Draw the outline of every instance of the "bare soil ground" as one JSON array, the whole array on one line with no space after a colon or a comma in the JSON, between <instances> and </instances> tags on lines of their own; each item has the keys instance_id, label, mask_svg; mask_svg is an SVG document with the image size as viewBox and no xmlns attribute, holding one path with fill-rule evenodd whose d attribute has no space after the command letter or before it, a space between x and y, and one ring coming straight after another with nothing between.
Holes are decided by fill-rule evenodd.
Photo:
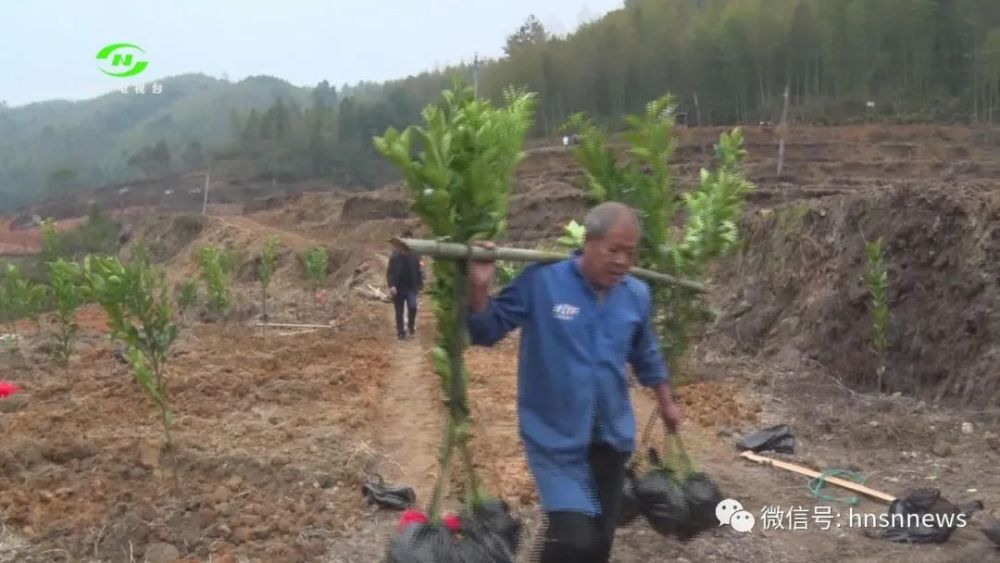
<instances>
[{"instance_id":1,"label":"bare soil ground","mask_svg":"<svg viewBox=\"0 0 1000 563\"><path fill-rule=\"evenodd\" d=\"M872 561L955 562L1000 560L978 528L1000 515L1000 411L994 359L998 316L994 193L998 156L973 130L921 126L905 128L863 127L797 130L781 178L774 174L774 134L748 130L749 173L759 187L746 216L747 250L712 277L713 299L722 314L691 352L683 370L696 381L678 389L687 443L700 467L757 517L757 529L745 535L723 526L685 544L659 536L640 520L618 532L614 561ZM360 485L372 472L415 488L424 506L436 473L443 418L438 381L429 361L434 326L426 298L422 301L417 340L396 341L391 305L362 298L356 288L382 284L390 236L417 222L404 214L406 192L397 185L372 194L285 196L245 214L147 217L133 228L130 245L145 243L174 281L196 277L195 253L201 244L223 244L243 254L234 285L236 306L227 320L189 314L168 368L176 417L174 430L178 483L153 407L112 352L102 312L89 306L80 312L81 338L69 370L56 369L48 356L48 323L21 322L23 359L1 361L0 379L16 381L25 391L0 402L0 562L92 561L369 562L380 560L399 514L366 507ZM933 486L955 503L979 498L987 507L943 545L899 546L849 526L848 504L819 500L808 491L808 479L739 459L734 444L745 432L777 423L789 423L797 439L796 455L778 456L820 469L841 468L861 473L869 486L900 496L911 488ZM469 350L476 465L491 490L514 505L529 525L520 560L528 561L541 521L518 439L515 404L517 340L513 335L495 348ZM570 153L561 148L537 150L523 163L511 212L511 240L533 245L557 233L564 220L581 217L585 206ZM857 277L863 265L863 237L886 236L892 277L888 394L871 393L871 360L864 352L869 322ZM254 257L272 234L282 246L269 309L272 321L329 325L307 330L256 327L260 309ZM761 509L829 506L842 516L831 529L763 530ZM679 182L687 183L711 155L711 141L719 131L687 130L678 152ZM299 253L318 243L331 250L331 270L321 302L307 289ZM653 402L636 390L637 419L644 422ZM865 499L853 511L881 515L886 506Z\"/></svg>"}]
</instances>

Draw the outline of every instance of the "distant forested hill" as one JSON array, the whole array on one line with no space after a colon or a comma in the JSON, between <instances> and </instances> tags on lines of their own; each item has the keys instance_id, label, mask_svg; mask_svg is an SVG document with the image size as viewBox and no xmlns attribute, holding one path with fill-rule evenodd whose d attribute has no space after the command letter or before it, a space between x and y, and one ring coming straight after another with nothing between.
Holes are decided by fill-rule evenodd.
<instances>
[{"instance_id":1,"label":"distant forested hill","mask_svg":"<svg viewBox=\"0 0 1000 563\"><path fill-rule=\"evenodd\" d=\"M493 96L507 83L525 84L542 95L539 122L550 130L560 125L571 112L587 111L599 118L617 119L624 113L638 112L647 101L670 90L693 122L699 114L703 123L721 124L775 120L780 116L785 86L790 88L792 117L832 123L881 117L915 121L943 120L988 121L1000 118L1000 0L625 0L624 6L564 37L552 37L536 19L530 20L508 40L507 56L489 69L483 87ZM867 101L876 101L876 116L866 116Z\"/></svg>"},{"instance_id":2,"label":"distant forested hill","mask_svg":"<svg viewBox=\"0 0 1000 563\"><path fill-rule=\"evenodd\" d=\"M199 151L204 158L208 146L222 143L231 138L232 113L268 107L280 98L289 103L304 103L310 91L271 77L251 77L236 84L202 75L183 75L160 80L162 93L152 94L151 83L146 85L144 94L113 92L94 99L79 102L51 101L0 110L0 207L8 207L58 194L62 191L128 179L157 169L150 158L137 158L130 167L128 160L147 146L146 156L150 155L162 140L170 155L159 153L160 160L169 155L168 167L181 168L197 162Z\"/></svg>"},{"instance_id":3,"label":"distant forested hill","mask_svg":"<svg viewBox=\"0 0 1000 563\"><path fill-rule=\"evenodd\" d=\"M508 37L502 58L483 62L479 69L479 94L497 101L506 85L525 86L540 96L534 135L557 133L570 115L584 110L600 121L620 124L622 115L641 111L645 103L670 91L690 123L715 125L778 120L786 86L790 92L791 119L831 124L863 120L993 122L1000 114L1000 0L625 0L622 7L568 35L554 36L533 16ZM276 78L254 77L235 84L197 74L164 79L162 95L109 95L83 102L48 102L15 109L0 108L0 207L135 176L155 176L202 166L209 153L238 162L240 170L280 182L319 177L349 187L371 187L394 178L394 172L372 148L371 139L391 125L400 128L420 121L420 109L437 99L453 74L470 83L474 73L466 65L383 83L363 83L338 90L324 81L314 88L298 88Z\"/></svg>"}]
</instances>

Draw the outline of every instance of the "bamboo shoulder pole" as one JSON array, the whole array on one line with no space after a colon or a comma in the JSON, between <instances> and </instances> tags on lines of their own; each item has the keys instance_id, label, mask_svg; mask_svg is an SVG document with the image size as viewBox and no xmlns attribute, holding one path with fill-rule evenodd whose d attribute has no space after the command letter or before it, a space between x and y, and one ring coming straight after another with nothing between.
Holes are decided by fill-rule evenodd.
<instances>
[{"instance_id":1,"label":"bamboo shoulder pole","mask_svg":"<svg viewBox=\"0 0 1000 563\"><path fill-rule=\"evenodd\" d=\"M516 262L556 262L564 259L568 256L562 253L505 247L498 247L491 250L473 245L471 251L471 258L486 260L502 260ZM469 246L463 244L442 242L437 241L394 237L390 242L408 249L417 254L442 259L460 260L470 256ZM646 269L634 267L630 271L631 275L653 282L681 286L702 293L708 292L702 284Z\"/></svg>"}]
</instances>

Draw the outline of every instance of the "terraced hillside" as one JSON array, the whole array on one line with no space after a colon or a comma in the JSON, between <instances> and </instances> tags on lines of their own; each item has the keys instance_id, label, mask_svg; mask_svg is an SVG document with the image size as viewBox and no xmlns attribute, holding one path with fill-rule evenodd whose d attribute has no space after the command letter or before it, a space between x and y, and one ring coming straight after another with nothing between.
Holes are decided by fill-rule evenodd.
<instances>
[{"instance_id":1,"label":"terraced hillside","mask_svg":"<svg viewBox=\"0 0 1000 563\"><path fill-rule=\"evenodd\" d=\"M208 217L158 212L156 206L128 209L130 236L125 255L142 241L173 282L199 278L194 254L202 244L222 245L240 256L230 314L206 316L204 298L186 318L168 371L176 409L174 437L182 487L174 491L169 454L162 447L156 413L113 351L103 313L88 306L78 316L81 343L67 371L51 362L51 319L21 321L22 360L0 359L1 379L13 380L24 390L0 403L0 562L149 561L355 562L380 560L399 514L364 506L359 485L374 473L415 488L421 507L434 480L443 413L430 355L434 330L429 309L422 300L417 339L396 341L390 305L369 298L366 287L382 285L390 236L416 224L401 185L369 193L275 194L252 203L213 208ZM658 535L641 520L619 530L613 561L940 562L989 561L997 553L980 530L1000 515L1000 378L996 373L1000 327L1000 199L996 171L1000 156L979 133L957 127L793 129L782 177L775 174L776 145L772 131L748 128L748 173L758 186L742 222L746 243L742 251L711 275L711 296L719 313L681 367L693 382L677 389L689 450L726 493L752 511L841 504L811 495L807 479L737 458L733 445L740 436L767 425L789 423L797 440L795 454L782 456L816 469L848 469L864 475L867 485L894 495L931 485L956 504L979 498L986 506L943 545L903 545L880 539L876 530L849 527L763 530L744 535L722 526L684 544ZM540 525L536 494L523 464L515 415L517 339L510 338L494 348L468 351L475 462L488 488L510 502L525 520L527 532L519 561L528 561ZM571 153L560 146L533 150L520 168L510 216L510 239L525 246L537 245L587 209ZM868 299L859 279L865 263L863 241L885 239L891 291L886 395L874 394ZM279 238L279 259L269 307L271 321L314 326L261 328L255 257L271 236ZM687 185L710 159L715 130L684 130L676 156L677 182ZM330 272L319 293L309 292L300 254L318 244L330 253ZM863 499L853 511L885 515L886 505ZM654 403L636 391L637 418L643 421Z\"/></svg>"}]
</instances>

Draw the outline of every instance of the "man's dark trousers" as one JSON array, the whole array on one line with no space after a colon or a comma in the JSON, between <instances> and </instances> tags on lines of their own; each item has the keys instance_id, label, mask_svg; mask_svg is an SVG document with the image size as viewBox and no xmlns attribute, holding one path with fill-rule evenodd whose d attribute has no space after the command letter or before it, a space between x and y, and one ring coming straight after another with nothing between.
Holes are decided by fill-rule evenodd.
<instances>
[{"instance_id":1,"label":"man's dark trousers","mask_svg":"<svg viewBox=\"0 0 1000 563\"><path fill-rule=\"evenodd\" d=\"M395 314L397 333L400 338L405 338L403 312L404 302L407 308L408 318L407 317L408 324L407 324L410 334L414 334L417 305L417 292L413 291L401 291L396 293L394 298Z\"/></svg>"},{"instance_id":2,"label":"man's dark trousers","mask_svg":"<svg viewBox=\"0 0 1000 563\"><path fill-rule=\"evenodd\" d=\"M590 446L589 460L596 487L596 493L602 512L594 517L581 512L559 511L547 512L548 523L541 555L540 563L605 563L609 561L623 496L623 487L626 476L625 464L629 456L603 443L595 443Z\"/></svg>"}]
</instances>

